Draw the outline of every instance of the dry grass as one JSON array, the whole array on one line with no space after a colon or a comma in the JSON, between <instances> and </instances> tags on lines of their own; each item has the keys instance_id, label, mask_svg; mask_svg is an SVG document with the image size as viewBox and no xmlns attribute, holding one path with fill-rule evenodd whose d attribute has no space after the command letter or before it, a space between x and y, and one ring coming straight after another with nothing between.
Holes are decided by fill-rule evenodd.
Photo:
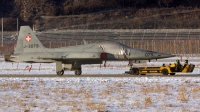
<instances>
[{"instance_id":1,"label":"dry grass","mask_svg":"<svg viewBox=\"0 0 200 112\"><path fill-rule=\"evenodd\" d=\"M29 102L28 104L32 107L36 107L37 106L36 102Z\"/></svg>"},{"instance_id":2,"label":"dry grass","mask_svg":"<svg viewBox=\"0 0 200 112\"><path fill-rule=\"evenodd\" d=\"M63 101L58 103L58 105L63 106L75 106L84 102L75 101L71 101L67 100L69 101Z\"/></svg>"},{"instance_id":3,"label":"dry grass","mask_svg":"<svg viewBox=\"0 0 200 112\"><path fill-rule=\"evenodd\" d=\"M137 107L141 105L141 104L139 101L135 101L133 104L133 106L137 106Z\"/></svg>"},{"instance_id":4,"label":"dry grass","mask_svg":"<svg viewBox=\"0 0 200 112\"><path fill-rule=\"evenodd\" d=\"M92 90L87 91L84 95L85 95L85 98L92 98Z\"/></svg>"},{"instance_id":5,"label":"dry grass","mask_svg":"<svg viewBox=\"0 0 200 112\"><path fill-rule=\"evenodd\" d=\"M86 101L86 105L91 109L94 110L99 110L100 112L100 110L105 108L106 107L106 103L104 102L97 103L88 101L87 103Z\"/></svg>"},{"instance_id":6,"label":"dry grass","mask_svg":"<svg viewBox=\"0 0 200 112\"><path fill-rule=\"evenodd\" d=\"M27 103L21 102L19 102L19 106L23 107L27 106Z\"/></svg>"},{"instance_id":7,"label":"dry grass","mask_svg":"<svg viewBox=\"0 0 200 112\"><path fill-rule=\"evenodd\" d=\"M60 93L64 93L62 94L66 93L66 89L62 88L60 91Z\"/></svg>"},{"instance_id":8,"label":"dry grass","mask_svg":"<svg viewBox=\"0 0 200 112\"><path fill-rule=\"evenodd\" d=\"M21 89L28 89L26 88L30 87L31 83L29 82L25 82L25 84L22 84Z\"/></svg>"},{"instance_id":9,"label":"dry grass","mask_svg":"<svg viewBox=\"0 0 200 112\"><path fill-rule=\"evenodd\" d=\"M150 97L146 97L148 98L145 98L145 106L153 105L152 104L152 102Z\"/></svg>"},{"instance_id":10,"label":"dry grass","mask_svg":"<svg viewBox=\"0 0 200 112\"><path fill-rule=\"evenodd\" d=\"M59 93L59 89L57 88L53 88L51 91L56 94Z\"/></svg>"},{"instance_id":11,"label":"dry grass","mask_svg":"<svg viewBox=\"0 0 200 112\"><path fill-rule=\"evenodd\" d=\"M122 84L121 83L117 83L116 86L118 87L122 87Z\"/></svg>"},{"instance_id":12,"label":"dry grass","mask_svg":"<svg viewBox=\"0 0 200 112\"><path fill-rule=\"evenodd\" d=\"M151 93L155 91L154 88L155 87L143 87L141 91L142 92L146 94L147 93Z\"/></svg>"},{"instance_id":13,"label":"dry grass","mask_svg":"<svg viewBox=\"0 0 200 112\"><path fill-rule=\"evenodd\" d=\"M63 102L60 102L57 104L61 106L68 105L71 103L67 101L61 101Z\"/></svg>"},{"instance_id":14,"label":"dry grass","mask_svg":"<svg viewBox=\"0 0 200 112\"><path fill-rule=\"evenodd\" d=\"M45 84L45 82L43 81L41 81L39 82L41 86L44 86Z\"/></svg>"},{"instance_id":15,"label":"dry grass","mask_svg":"<svg viewBox=\"0 0 200 112\"><path fill-rule=\"evenodd\" d=\"M89 99L87 98L92 98L92 94L90 93L86 93L85 96L85 98Z\"/></svg>"},{"instance_id":16,"label":"dry grass","mask_svg":"<svg viewBox=\"0 0 200 112\"><path fill-rule=\"evenodd\" d=\"M30 109L25 109L24 112L31 112Z\"/></svg>"},{"instance_id":17,"label":"dry grass","mask_svg":"<svg viewBox=\"0 0 200 112\"><path fill-rule=\"evenodd\" d=\"M158 85L156 89L154 90L157 92L162 92L162 88Z\"/></svg>"},{"instance_id":18,"label":"dry grass","mask_svg":"<svg viewBox=\"0 0 200 112\"><path fill-rule=\"evenodd\" d=\"M197 112L199 111L194 111L193 109L193 111L189 109L185 108L187 107L182 107L181 112Z\"/></svg>"},{"instance_id":19,"label":"dry grass","mask_svg":"<svg viewBox=\"0 0 200 112\"><path fill-rule=\"evenodd\" d=\"M200 94L199 94L195 92L193 95L193 98L196 99L200 99Z\"/></svg>"},{"instance_id":20,"label":"dry grass","mask_svg":"<svg viewBox=\"0 0 200 112\"><path fill-rule=\"evenodd\" d=\"M89 108L93 110L96 109L97 109L97 107L95 103L93 102L88 101L87 103L86 101L86 104Z\"/></svg>"},{"instance_id":21,"label":"dry grass","mask_svg":"<svg viewBox=\"0 0 200 112\"><path fill-rule=\"evenodd\" d=\"M5 89L5 88L9 87L9 84L7 83L5 84L1 84L0 87L1 89Z\"/></svg>"},{"instance_id":22,"label":"dry grass","mask_svg":"<svg viewBox=\"0 0 200 112\"><path fill-rule=\"evenodd\" d=\"M194 88L193 87L192 92L196 92L195 93L200 91L200 86Z\"/></svg>"},{"instance_id":23,"label":"dry grass","mask_svg":"<svg viewBox=\"0 0 200 112\"><path fill-rule=\"evenodd\" d=\"M183 92L183 93L187 91L185 87L183 86L179 86L178 90L179 92Z\"/></svg>"},{"instance_id":24,"label":"dry grass","mask_svg":"<svg viewBox=\"0 0 200 112\"><path fill-rule=\"evenodd\" d=\"M105 90L103 93L103 94L108 95L110 94L110 91L109 90Z\"/></svg>"},{"instance_id":25,"label":"dry grass","mask_svg":"<svg viewBox=\"0 0 200 112\"><path fill-rule=\"evenodd\" d=\"M69 94L73 94L73 89L71 88L67 88L69 89L65 89L65 92Z\"/></svg>"},{"instance_id":26,"label":"dry grass","mask_svg":"<svg viewBox=\"0 0 200 112\"><path fill-rule=\"evenodd\" d=\"M72 111L81 111L81 108L76 107L78 106L73 106L73 107L69 109Z\"/></svg>"},{"instance_id":27,"label":"dry grass","mask_svg":"<svg viewBox=\"0 0 200 112\"><path fill-rule=\"evenodd\" d=\"M189 100L186 98L186 94L182 93L179 93L178 96L177 100L178 99L180 101L188 102L187 101Z\"/></svg>"},{"instance_id":28,"label":"dry grass","mask_svg":"<svg viewBox=\"0 0 200 112\"><path fill-rule=\"evenodd\" d=\"M20 102L21 100L18 98L16 98L16 102Z\"/></svg>"},{"instance_id":29,"label":"dry grass","mask_svg":"<svg viewBox=\"0 0 200 112\"><path fill-rule=\"evenodd\" d=\"M39 99L39 98L36 94L35 99Z\"/></svg>"},{"instance_id":30,"label":"dry grass","mask_svg":"<svg viewBox=\"0 0 200 112\"><path fill-rule=\"evenodd\" d=\"M116 89L115 92L119 93L126 92L121 90L121 89Z\"/></svg>"},{"instance_id":31,"label":"dry grass","mask_svg":"<svg viewBox=\"0 0 200 112\"><path fill-rule=\"evenodd\" d=\"M137 97L131 102L130 107L135 108L139 108L143 109L155 104L156 106L157 102L163 102L163 103L162 107L176 107L176 104L168 103L166 103L167 100L172 97L183 103L187 102L191 98L196 99L200 99L200 95L199 94L200 90L199 86L194 87L195 84L191 87L190 92L187 93L189 85L194 83L191 82L187 83L183 82L183 84L178 85L177 84L175 88L172 88L173 93L171 94L167 94L171 88L169 87L173 87L175 86L169 84L155 83L145 83L141 82L139 83L137 82L133 84L138 86L133 89L127 89L123 87L125 83L121 82L115 82L115 83L111 85L108 83L101 82L102 84L106 84L105 88L93 90L94 89L87 89L87 86L83 87L81 85L81 89L73 88L55 88L45 89L42 91L37 91L43 93L43 92L50 93L57 93L55 94L50 94L44 95L48 97L50 97L56 100L52 100L58 105L56 106L70 106L70 111L82 111L82 107L78 106L81 104L85 104L87 106L88 110L94 110L101 111L105 110L107 102L117 101L120 107L123 108L127 107L127 104L123 102L131 96L127 95L128 94L136 94L140 95L142 94L141 98ZM41 98L33 92L29 92L28 94L23 93L21 97L10 96L8 95L6 96L6 100L11 101L18 102L18 105L22 107L36 107L40 105L34 101L30 101L28 100L31 99L36 99L40 100ZM31 85L35 84L34 83L25 81L21 82L13 82L5 83L0 85L1 88L9 86L9 87L22 90L26 84ZM95 95L95 97L107 98L107 101L105 102L101 100L93 100L93 93L97 93L98 96ZM69 99L64 99L66 98L65 94L70 94L71 100L76 97L77 98L83 98L79 101L69 101ZM120 93L120 95L116 96L113 97L113 93ZM140 89L136 88L138 87L142 89L140 90L142 91L135 91ZM58 97L62 99L62 101L57 100ZM24 102L23 103L24 99L29 101L29 102ZM183 108L187 110L190 107L185 107ZM45 84L45 83L41 81L40 84ZM177 97L175 94L178 92L178 93ZM147 94L144 97L143 94ZM145 99L144 101L142 100L141 102L141 99ZM58 83L63 83L61 82L55 82ZM151 99L156 99L158 100L153 100ZM156 96L153 94L156 93ZM41 88L44 86L40 86ZM37 90L41 90L43 89L39 89ZM188 86L183 86L186 85Z\"/></svg>"},{"instance_id":32,"label":"dry grass","mask_svg":"<svg viewBox=\"0 0 200 112\"><path fill-rule=\"evenodd\" d=\"M171 104L163 104L167 107L173 107L173 105Z\"/></svg>"},{"instance_id":33,"label":"dry grass","mask_svg":"<svg viewBox=\"0 0 200 112\"><path fill-rule=\"evenodd\" d=\"M17 82L18 83L12 83L11 86L12 89L17 89L21 88L21 84Z\"/></svg>"},{"instance_id":34,"label":"dry grass","mask_svg":"<svg viewBox=\"0 0 200 112\"><path fill-rule=\"evenodd\" d=\"M98 105L98 110L100 110L106 107L106 103L104 102L100 102Z\"/></svg>"}]
</instances>

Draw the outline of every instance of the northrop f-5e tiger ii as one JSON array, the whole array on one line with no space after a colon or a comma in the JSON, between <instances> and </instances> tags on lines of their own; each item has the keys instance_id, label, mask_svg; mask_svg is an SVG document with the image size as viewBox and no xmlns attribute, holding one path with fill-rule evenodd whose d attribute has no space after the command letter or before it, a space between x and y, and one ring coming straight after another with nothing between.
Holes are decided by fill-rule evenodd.
<instances>
[{"instance_id":1,"label":"northrop f-5e tiger ii","mask_svg":"<svg viewBox=\"0 0 200 112\"><path fill-rule=\"evenodd\" d=\"M16 46L13 53L9 55L5 55L5 61L14 62L40 63L56 63L56 71L57 75L62 76L66 70L75 71L75 75L81 75L82 72L81 65L88 64L102 64L104 60L105 61L128 61L130 62L134 60L148 60L164 58L173 57L174 55L157 52L132 48L123 44L118 42L104 41L104 42L88 44L72 46L57 48L45 48L42 44L38 39L35 34L29 26L21 26Z\"/></svg>"}]
</instances>

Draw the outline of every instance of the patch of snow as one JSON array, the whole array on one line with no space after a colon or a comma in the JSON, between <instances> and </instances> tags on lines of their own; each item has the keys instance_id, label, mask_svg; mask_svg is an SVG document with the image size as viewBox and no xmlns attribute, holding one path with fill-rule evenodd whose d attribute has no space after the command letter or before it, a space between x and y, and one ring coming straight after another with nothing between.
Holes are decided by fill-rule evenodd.
<instances>
[{"instance_id":1,"label":"patch of snow","mask_svg":"<svg viewBox=\"0 0 200 112\"><path fill-rule=\"evenodd\" d=\"M32 78L14 78L10 77L0 78L0 111L23 111L27 110L32 111L82 111L123 111L127 112L138 111L142 112L151 111L200 111L200 77L171 77L82 77L84 78L76 77L72 77L42 78L38 77ZM0 74L8 75L11 74L22 74L26 75L31 74L50 74L55 75L55 64L32 64L32 69L29 73L30 64L26 63L9 63L2 61L0 64ZM106 69L102 66L100 69L100 65L83 65L83 74L122 74L129 69L128 62L124 61L122 62L107 62ZM137 66L160 66L164 63L173 63L178 58L174 58L161 62L150 62L134 65ZM199 57L192 60L189 59L189 63L197 65L192 74L199 74ZM67 72L64 74L74 74L74 72Z\"/></svg>"},{"instance_id":2,"label":"patch of snow","mask_svg":"<svg viewBox=\"0 0 200 112\"><path fill-rule=\"evenodd\" d=\"M190 111L197 111L200 109L199 104L200 106L200 78L186 78L182 77L178 78L172 77L159 77L123 78L105 78L101 77L93 78L63 78L59 77L57 78L0 78L1 82L0 84L1 90L0 94L1 96L0 102L1 106L0 111L12 111L29 109L31 111L99 111L164 111L181 111L185 110Z\"/></svg>"}]
</instances>

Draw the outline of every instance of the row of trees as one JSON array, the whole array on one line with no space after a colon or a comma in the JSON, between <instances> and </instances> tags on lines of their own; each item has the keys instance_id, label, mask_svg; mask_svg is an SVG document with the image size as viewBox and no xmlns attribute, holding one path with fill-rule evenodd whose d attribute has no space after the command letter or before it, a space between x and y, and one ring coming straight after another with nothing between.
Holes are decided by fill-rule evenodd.
<instances>
[{"instance_id":1,"label":"row of trees","mask_svg":"<svg viewBox=\"0 0 200 112\"><path fill-rule=\"evenodd\" d=\"M95 13L101 11L107 11L125 9L129 8L134 12L131 14L137 16L135 12L140 12L141 9L147 9L158 8L160 9L168 7L168 8L179 7L189 7L196 8L200 7L200 1L198 0L1 0L0 4L0 8L1 12L0 13L0 17L4 17L6 22L5 21L4 25L5 30L15 30L13 23L16 24L16 19L17 17L20 21L21 26L22 25L24 24L28 25L37 24L37 21L39 21L39 24L47 24L45 23L40 21L40 17L43 16L55 16L70 15L74 15L91 13ZM105 19L103 17L101 21Z\"/></svg>"},{"instance_id":2,"label":"row of trees","mask_svg":"<svg viewBox=\"0 0 200 112\"><path fill-rule=\"evenodd\" d=\"M19 16L23 18L25 17L23 16L27 16L27 20L31 18L28 17L34 17L30 15L35 15L33 16L41 15L46 15L51 16L71 14L76 14L92 12L106 10L110 9L131 8L152 8L159 7L157 8L168 7L178 7L182 6L187 7L200 7L200 1L198 0L108 0L58 0L8 0L2 0L1 2L1 6L0 8L2 12L1 16L11 16L9 15L15 16ZM24 15L27 14L29 15Z\"/></svg>"}]
</instances>

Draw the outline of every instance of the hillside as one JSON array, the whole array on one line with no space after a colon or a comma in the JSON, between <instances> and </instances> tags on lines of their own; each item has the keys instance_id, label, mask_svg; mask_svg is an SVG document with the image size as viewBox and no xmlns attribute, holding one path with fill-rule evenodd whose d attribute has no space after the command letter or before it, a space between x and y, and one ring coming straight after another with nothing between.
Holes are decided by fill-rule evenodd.
<instances>
[{"instance_id":1,"label":"hillside","mask_svg":"<svg viewBox=\"0 0 200 112\"><path fill-rule=\"evenodd\" d=\"M199 9L200 11L200 1L194 0L142 0L138 1L132 0L109 0L109 2L105 0L42 0L13 0L5 1L7 0L2 0L0 8L2 12L1 12L0 16L5 18L4 21L4 30L16 30L16 18L19 18L20 25L31 25L36 24L36 27L43 29L62 28L78 28L101 29L115 29L124 28L122 29L131 28L152 28L199 28L200 24L199 20L200 16Z\"/></svg>"},{"instance_id":2,"label":"hillside","mask_svg":"<svg viewBox=\"0 0 200 112\"><path fill-rule=\"evenodd\" d=\"M55 29L53 28L60 29L193 29L200 28L200 20L199 22L200 14L200 9L198 8L164 8L160 9L156 8L149 8L147 9L123 9L117 10L103 11L95 13L77 15L63 16L43 16L38 20L35 23L38 28L45 29Z\"/></svg>"}]
</instances>

